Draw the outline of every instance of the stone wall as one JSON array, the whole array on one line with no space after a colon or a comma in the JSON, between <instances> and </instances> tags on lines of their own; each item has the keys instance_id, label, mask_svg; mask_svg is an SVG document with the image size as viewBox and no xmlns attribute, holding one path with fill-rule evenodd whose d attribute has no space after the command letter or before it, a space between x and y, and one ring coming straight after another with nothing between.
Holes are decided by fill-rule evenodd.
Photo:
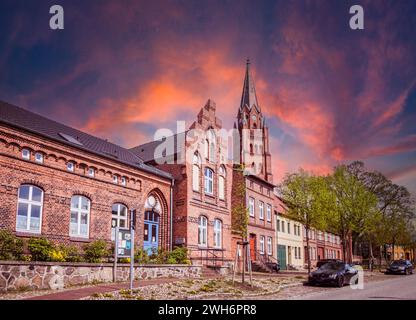
<instances>
[{"instance_id":1,"label":"stone wall","mask_svg":"<svg viewBox=\"0 0 416 320\"><path fill-rule=\"evenodd\" d=\"M62 289L71 286L113 281L113 264L69 263L28 262L8 261L0 261L0 292L16 290ZM193 265L135 265L135 279L146 279L170 277L181 278L197 278L201 277L201 267ZM117 270L117 281L129 281L130 264L119 264Z\"/></svg>"}]
</instances>

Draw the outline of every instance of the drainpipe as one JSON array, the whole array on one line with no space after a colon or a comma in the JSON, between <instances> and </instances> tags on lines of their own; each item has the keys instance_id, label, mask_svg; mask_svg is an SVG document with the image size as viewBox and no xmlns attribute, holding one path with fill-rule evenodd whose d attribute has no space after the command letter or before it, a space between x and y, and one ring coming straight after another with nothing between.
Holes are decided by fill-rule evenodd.
<instances>
[{"instance_id":1,"label":"drainpipe","mask_svg":"<svg viewBox=\"0 0 416 320\"><path fill-rule=\"evenodd\" d=\"M170 249L172 252L173 248L173 193L174 181L176 181L172 178L170 190Z\"/></svg>"}]
</instances>

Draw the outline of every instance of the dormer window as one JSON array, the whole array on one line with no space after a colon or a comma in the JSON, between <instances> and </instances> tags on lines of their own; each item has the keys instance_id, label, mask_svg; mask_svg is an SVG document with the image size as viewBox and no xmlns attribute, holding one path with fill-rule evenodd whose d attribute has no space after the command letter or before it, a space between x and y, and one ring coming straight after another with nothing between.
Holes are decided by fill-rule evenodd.
<instances>
[{"instance_id":1,"label":"dormer window","mask_svg":"<svg viewBox=\"0 0 416 320\"><path fill-rule=\"evenodd\" d=\"M71 172L74 172L74 167L75 167L73 162L68 162L67 165L67 170Z\"/></svg>"},{"instance_id":2,"label":"dormer window","mask_svg":"<svg viewBox=\"0 0 416 320\"><path fill-rule=\"evenodd\" d=\"M39 152L38 152L36 153L35 154L35 161L39 163L43 163L43 154Z\"/></svg>"},{"instance_id":3,"label":"dormer window","mask_svg":"<svg viewBox=\"0 0 416 320\"><path fill-rule=\"evenodd\" d=\"M88 174L90 177L94 177L95 175L95 169L93 168L89 168L88 170Z\"/></svg>"},{"instance_id":4,"label":"dormer window","mask_svg":"<svg viewBox=\"0 0 416 320\"><path fill-rule=\"evenodd\" d=\"M22 149L22 158L26 160L30 160L30 150L28 149Z\"/></svg>"}]
</instances>

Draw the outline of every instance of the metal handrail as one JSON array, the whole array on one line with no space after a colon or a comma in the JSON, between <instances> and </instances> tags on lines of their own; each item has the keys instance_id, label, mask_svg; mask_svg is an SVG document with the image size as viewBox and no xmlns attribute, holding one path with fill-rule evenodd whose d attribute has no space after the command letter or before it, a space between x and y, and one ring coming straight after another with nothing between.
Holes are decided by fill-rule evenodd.
<instances>
[{"instance_id":1,"label":"metal handrail","mask_svg":"<svg viewBox=\"0 0 416 320\"><path fill-rule=\"evenodd\" d=\"M188 249L192 252L199 252L199 253L201 264L209 265L215 267L219 265L223 265L224 261L224 253L225 249L219 248L206 247L194 246L188 246ZM217 254L219 252L222 254Z\"/></svg>"},{"instance_id":2,"label":"metal handrail","mask_svg":"<svg viewBox=\"0 0 416 320\"><path fill-rule=\"evenodd\" d=\"M279 264L279 261L271 255L268 255L266 252L262 253L259 251L255 250L255 260L260 262L265 268L271 272L273 272L273 269L268 265L271 263L275 264L273 263Z\"/></svg>"}]
</instances>

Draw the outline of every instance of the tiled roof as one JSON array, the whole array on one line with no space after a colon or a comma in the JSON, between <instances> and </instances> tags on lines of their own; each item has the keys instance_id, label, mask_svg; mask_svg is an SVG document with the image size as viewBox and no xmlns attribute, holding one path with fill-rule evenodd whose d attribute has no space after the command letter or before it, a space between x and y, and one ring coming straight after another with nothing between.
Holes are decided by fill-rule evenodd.
<instances>
[{"instance_id":1,"label":"tiled roof","mask_svg":"<svg viewBox=\"0 0 416 320\"><path fill-rule=\"evenodd\" d=\"M172 148L167 148L167 152L162 157L170 157L180 153L184 151L185 145L184 143L186 138L186 132L181 133L170 136L163 140L158 140L149 142L129 149L130 151L140 157L146 163L151 161L156 160L155 153L156 149L160 144L164 143L168 144L173 143L174 148L173 149L173 153L171 152Z\"/></svg>"},{"instance_id":2,"label":"tiled roof","mask_svg":"<svg viewBox=\"0 0 416 320\"><path fill-rule=\"evenodd\" d=\"M59 142L108 158L121 163L126 164L159 176L171 179L173 177L168 173L151 166L145 164L143 160L137 155L127 149L102 139L65 125L24 109L5 102L0 101L0 122L41 135Z\"/></svg>"}]
</instances>

